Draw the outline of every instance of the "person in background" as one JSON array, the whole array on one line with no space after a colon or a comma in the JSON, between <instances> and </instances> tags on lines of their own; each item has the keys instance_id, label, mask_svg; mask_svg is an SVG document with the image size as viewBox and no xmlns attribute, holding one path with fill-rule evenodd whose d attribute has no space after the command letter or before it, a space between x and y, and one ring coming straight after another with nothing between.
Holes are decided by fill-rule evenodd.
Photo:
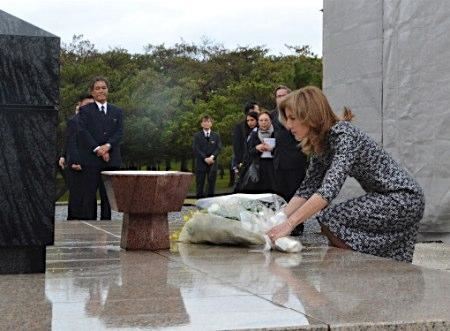
<instances>
[{"instance_id":1,"label":"person in background","mask_svg":"<svg viewBox=\"0 0 450 331\"><path fill-rule=\"evenodd\" d=\"M104 185L101 176L101 172L105 170L115 170L120 169L121 163L121 157L120 146L123 134L123 110L114 105L107 102L109 89L109 83L107 79L103 77L95 77L90 84L90 92L93 97L95 102L91 103L80 108L79 116L80 154L80 159L83 165L87 179L86 193L89 197L89 201L93 201L92 205L88 207L91 215L95 215L95 220L97 216L96 191L99 190L101 201L101 220L111 220L111 210Z\"/></svg>"},{"instance_id":2,"label":"person in background","mask_svg":"<svg viewBox=\"0 0 450 331\"><path fill-rule=\"evenodd\" d=\"M221 138L219 134L211 130L213 124L213 120L210 116L206 115L201 118L201 124L202 130L194 134L193 143L193 149L196 165L195 176L196 174L196 194L197 200L206 196L211 197L214 196L216 179L217 177L217 158L222 148ZM205 178L207 178L207 194L205 195L204 189L205 183Z\"/></svg>"},{"instance_id":3,"label":"person in background","mask_svg":"<svg viewBox=\"0 0 450 331\"><path fill-rule=\"evenodd\" d=\"M75 114L69 118L67 122L64 149L58 163L61 168L66 171L67 184L69 189L68 206L68 213L67 220L86 220L90 219L90 215L86 214L84 206L86 198L84 192L84 188L85 182L83 170L80 161L78 149L79 148L78 129L78 116L79 108L95 101L91 95L82 95L79 99L75 108Z\"/></svg>"},{"instance_id":4,"label":"person in background","mask_svg":"<svg viewBox=\"0 0 450 331\"><path fill-rule=\"evenodd\" d=\"M246 119L246 124L250 132L247 136L246 138L246 142L248 142L251 132L256 131L258 127L258 120L259 112L251 111L247 114ZM244 154L244 159L245 157L246 149L245 147Z\"/></svg>"},{"instance_id":5,"label":"person in background","mask_svg":"<svg viewBox=\"0 0 450 331\"><path fill-rule=\"evenodd\" d=\"M242 162L237 165L237 171L234 186L234 193L244 193L244 189L242 185L242 177L247 169L249 164L251 163L252 159L248 152L248 144L253 132L256 132L258 128L258 117L259 113L254 111L250 111L246 117L246 124L250 132L245 139L246 143L243 153Z\"/></svg>"},{"instance_id":6,"label":"person in background","mask_svg":"<svg viewBox=\"0 0 450 331\"><path fill-rule=\"evenodd\" d=\"M273 193L275 190L275 175L273 163L273 153L274 145L269 143L268 139L276 143L275 138L275 130L271 120L270 113L264 109L258 116L258 128L254 131L252 131L248 140L248 153L250 162L256 163L259 167L259 180L257 183L246 186L243 187L243 192L250 193Z\"/></svg>"},{"instance_id":7,"label":"person in background","mask_svg":"<svg viewBox=\"0 0 450 331\"><path fill-rule=\"evenodd\" d=\"M276 108L271 112L271 116L275 130L275 137L277 144L274 153L274 165L276 181L275 192L281 196L287 201L291 199L300 185L305 176L307 165L307 157L302 151L299 143L291 133L279 120L279 105L283 99L291 90L287 87L283 85L279 85L275 90ZM297 236L303 234L304 225L300 224L293 230L292 235Z\"/></svg>"},{"instance_id":8,"label":"person in background","mask_svg":"<svg viewBox=\"0 0 450 331\"><path fill-rule=\"evenodd\" d=\"M295 195L284 209L274 217L283 222L269 230L267 234L272 241L290 234L295 227L315 215L324 233L332 245L345 249L350 249L360 252L407 262L412 262L413 255L419 224L424 212L425 202L423 190L413 177L402 167L378 144L364 132L350 123L353 113L345 107L342 119L335 115L322 91L316 87L310 86L291 93L283 99L279 106L281 117L286 126L302 144L303 150L311 156L310 162L306 176ZM339 203L331 205L341 189L346 179L351 176L357 180L366 193L361 196Z\"/></svg>"},{"instance_id":9,"label":"person in background","mask_svg":"<svg viewBox=\"0 0 450 331\"><path fill-rule=\"evenodd\" d=\"M243 163L246 152L247 138L250 133L252 129L248 126L247 121L247 116L249 112L253 112L260 113L260 108L256 102L250 102L245 105L244 111L245 119L234 126L232 134L232 144L233 148L232 165L233 174L237 175L240 167Z\"/></svg>"}]
</instances>

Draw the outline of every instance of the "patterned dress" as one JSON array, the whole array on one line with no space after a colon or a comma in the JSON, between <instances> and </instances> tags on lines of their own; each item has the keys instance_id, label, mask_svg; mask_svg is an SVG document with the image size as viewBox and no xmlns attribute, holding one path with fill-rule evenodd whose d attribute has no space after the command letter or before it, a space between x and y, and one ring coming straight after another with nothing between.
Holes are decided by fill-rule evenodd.
<instances>
[{"instance_id":1,"label":"patterned dress","mask_svg":"<svg viewBox=\"0 0 450 331\"><path fill-rule=\"evenodd\" d=\"M324 154L312 156L306 176L296 194L306 199L316 193L330 203L338 194L347 177L354 177L366 192L366 194L338 204L330 205L315 216L320 224L328 227L330 231L356 251L402 261L412 261L418 226L424 212L425 200L422 189L409 173L405 170L385 151L372 139L365 133L348 122L340 121L331 128L327 138L327 148Z\"/></svg>"}]
</instances>

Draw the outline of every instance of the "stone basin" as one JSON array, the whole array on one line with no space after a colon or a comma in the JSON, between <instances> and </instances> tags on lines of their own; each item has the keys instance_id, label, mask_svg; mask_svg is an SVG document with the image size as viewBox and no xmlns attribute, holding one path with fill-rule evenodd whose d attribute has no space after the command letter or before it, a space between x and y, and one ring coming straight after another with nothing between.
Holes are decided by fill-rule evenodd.
<instances>
[{"instance_id":1,"label":"stone basin","mask_svg":"<svg viewBox=\"0 0 450 331\"><path fill-rule=\"evenodd\" d=\"M168 213L181 210L193 177L193 173L173 171L103 171L102 176L112 210L124 213L121 240L121 248L128 250L155 250L166 249L170 248L168 218Z\"/></svg>"}]
</instances>

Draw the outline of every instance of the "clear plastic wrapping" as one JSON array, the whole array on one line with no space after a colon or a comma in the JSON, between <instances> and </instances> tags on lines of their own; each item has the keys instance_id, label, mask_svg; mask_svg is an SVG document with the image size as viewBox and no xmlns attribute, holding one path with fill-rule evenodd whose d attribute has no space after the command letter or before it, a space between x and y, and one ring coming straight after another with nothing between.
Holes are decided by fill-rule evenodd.
<instances>
[{"instance_id":1,"label":"clear plastic wrapping","mask_svg":"<svg viewBox=\"0 0 450 331\"><path fill-rule=\"evenodd\" d=\"M278 238L273 244L266 234L273 226L280 224L283 220L276 216L286 204L286 200L275 194L234 194L232 195L201 199L197 200L197 206L200 210L192 215L181 231L178 241L192 243L205 243L223 245L241 245L245 246L260 245L264 245L264 250L276 249L285 252L299 252L302 248L300 241L291 237Z\"/></svg>"}]
</instances>

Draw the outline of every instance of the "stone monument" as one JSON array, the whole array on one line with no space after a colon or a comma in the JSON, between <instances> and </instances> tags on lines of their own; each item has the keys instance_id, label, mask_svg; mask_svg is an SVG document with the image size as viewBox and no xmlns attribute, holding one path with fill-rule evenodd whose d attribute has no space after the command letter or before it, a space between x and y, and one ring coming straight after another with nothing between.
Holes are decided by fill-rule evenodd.
<instances>
[{"instance_id":1,"label":"stone monument","mask_svg":"<svg viewBox=\"0 0 450 331\"><path fill-rule=\"evenodd\" d=\"M54 243L54 213L56 154L56 134L57 118L60 38L0 10L0 170L0 273L26 273L45 272L46 246Z\"/></svg>"},{"instance_id":2,"label":"stone monument","mask_svg":"<svg viewBox=\"0 0 450 331\"><path fill-rule=\"evenodd\" d=\"M193 177L192 173L173 171L103 171L102 176L112 209L124 213L121 240L121 248L129 250L161 250L170 248L168 213L181 210Z\"/></svg>"}]
</instances>

